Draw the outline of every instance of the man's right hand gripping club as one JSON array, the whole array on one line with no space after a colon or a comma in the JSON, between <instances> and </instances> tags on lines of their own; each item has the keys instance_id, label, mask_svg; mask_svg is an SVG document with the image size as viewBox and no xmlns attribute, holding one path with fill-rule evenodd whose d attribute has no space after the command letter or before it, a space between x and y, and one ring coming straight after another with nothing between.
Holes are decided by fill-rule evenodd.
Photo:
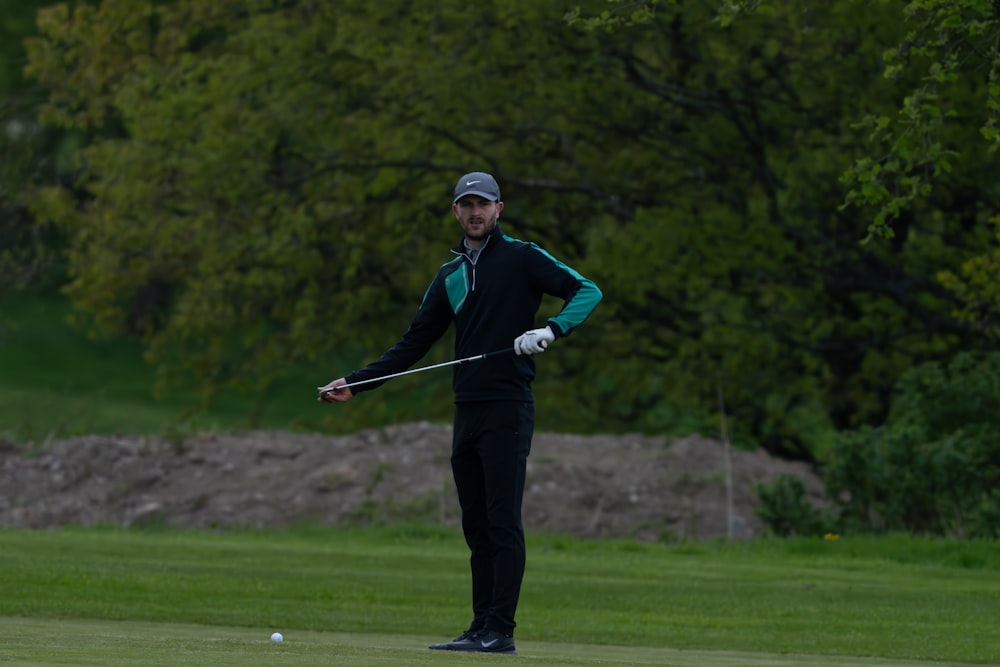
<instances>
[{"instance_id":1,"label":"man's right hand gripping club","mask_svg":"<svg viewBox=\"0 0 1000 667\"><path fill-rule=\"evenodd\" d=\"M350 388L336 389L338 386L347 384L346 379L342 377L331 382L326 385L316 388L320 393L318 397L318 401L328 403L345 402L353 398L354 394Z\"/></svg>"},{"instance_id":2,"label":"man's right hand gripping club","mask_svg":"<svg viewBox=\"0 0 1000 667\"><path fill-rule=\"evenodd\" d=\"M525 354L530 355L543 352L546 349L547 345L555 340L555 335L549 326L545 326L547 327L529 330L514 340L514 350L517 355Z\"/></svg>"}]
</instances>

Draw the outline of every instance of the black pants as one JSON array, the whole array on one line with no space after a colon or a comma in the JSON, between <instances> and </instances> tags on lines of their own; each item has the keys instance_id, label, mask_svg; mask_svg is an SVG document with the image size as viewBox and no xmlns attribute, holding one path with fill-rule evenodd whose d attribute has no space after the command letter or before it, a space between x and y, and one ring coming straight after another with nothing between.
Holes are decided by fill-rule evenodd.
<instances>
[{"instance_id":1,"label":"black pants","mask_svg":"<svg viewBox=\"0 0 1000 667\"><path fill-rule=\"evenodd\" d=\"M471 553L473 628L484 627L511 634L515 626L515 614L525 567L525 544L521 510L528 457L534 428L534 405L530 402L499 401L488 403L456 403L451 464L462 513L463 532Z\"/></svg>"}]
</instances>

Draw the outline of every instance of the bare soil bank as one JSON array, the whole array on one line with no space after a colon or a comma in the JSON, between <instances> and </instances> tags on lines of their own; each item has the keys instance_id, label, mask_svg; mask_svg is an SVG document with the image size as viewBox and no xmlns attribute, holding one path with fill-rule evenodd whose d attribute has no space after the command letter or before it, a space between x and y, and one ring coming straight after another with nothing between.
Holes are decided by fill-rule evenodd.
<instances>
[{"instance_id":1,"label":"bare soil bank","mask_svg":"<svg viewBox=\"0 0 1000 667\"><path fill-rule=\"evenodd\" d=\"M275 431L201 435L175 442L155 437L89 436L53 442L40 454L28 455L19 447L0 441L0 527L45 528L74 525L161 523L181 527L274 527L302 523L334 525L371 519L429 521L458 527L459 513L449 467L451 426L415 422L338 437ZM523 515L528 532L548 531L581 537L627 537L646 541L711 538L727 535L725 448L721 442L696 436L673 440L635 435L599 436L536 433L529 464ZM812 498L821 498L823 484L806 465L773 459L765 452L732 451L733 535L747 539L765 530L755 513L758 501L754 485L788 473L801 478Z\"/></svg>"}]
</instances>

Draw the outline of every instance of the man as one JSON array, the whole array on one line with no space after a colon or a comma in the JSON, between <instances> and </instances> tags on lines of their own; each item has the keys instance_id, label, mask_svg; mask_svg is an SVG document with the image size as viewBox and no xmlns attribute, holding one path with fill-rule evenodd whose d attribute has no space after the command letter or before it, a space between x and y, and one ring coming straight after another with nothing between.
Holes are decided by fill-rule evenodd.
<instances>
[{"instance_id":1,"label":"man","mask_svg":"<svg viewBox=\"0 0 1000 667\"><path fill-rule=\"evenodd\" d=\"M468 629L451 642L431 645L430 649L516 654L514 639L515 616L525 565L525 545L521 511L526 469L534 425L534 404L531 384L535 376L534 354L543 352L549 343L566 336L586 320L603 296L595 284L535 245L510 238L501 231L498 220L504 206L496 180L489 173L475 172L464 175L455 186L452 209L465 235L452 251L457 257L440 267L407 331L397 343L371 364L319 388L321 402L345 402L359 392L376 388L380 381L342 389L336 387L402 372L417 363L454 323L456 359L512 348L514 353L493 355L476 362L455 365L453 381L455 406L451 464L461 510L464 536L470 550L473 619ZM563 308L540 329L533 322L545 293L563 299Z\"/></svg>"}]
</instances>

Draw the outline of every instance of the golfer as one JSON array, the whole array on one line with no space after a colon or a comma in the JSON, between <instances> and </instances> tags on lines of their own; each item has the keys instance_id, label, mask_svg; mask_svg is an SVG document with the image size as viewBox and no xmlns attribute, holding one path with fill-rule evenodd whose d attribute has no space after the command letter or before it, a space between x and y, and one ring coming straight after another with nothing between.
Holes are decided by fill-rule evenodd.
<instances>
[{"instance_id":1,"label":"golfer","mask_svg":"<svg viewBox=\"0 0 1000 667\"><path fill-rule=\"evenodd\" d=\"M489 173L475 172L464 175L455 186L452 210L465 235L451 252L456 256L440 268L427 290L416 314L402 338L373 363L319 388L321 402L346 402L359 392L376 388L382 381L339 390L335 387L401 372L415 365L454 323L456 358L513 348L512 353L493 355L476 362L455 365L453 381L455 407L451 464L461 510L464 536L471 553L472 619L469 628L453 641L431 645L430 649L516 654L513 633L526 556L522 512L527 460L534 429L534 404L531 385L536 373L533 355L543 352L549 343L566 336L584 322L603 297L598 286L536 245L504 235L498 221L504 206L497 181ZM563 300L563 307L540 328L535 328L535 317L545 293Z\"/></svg>"}]
</instances>

